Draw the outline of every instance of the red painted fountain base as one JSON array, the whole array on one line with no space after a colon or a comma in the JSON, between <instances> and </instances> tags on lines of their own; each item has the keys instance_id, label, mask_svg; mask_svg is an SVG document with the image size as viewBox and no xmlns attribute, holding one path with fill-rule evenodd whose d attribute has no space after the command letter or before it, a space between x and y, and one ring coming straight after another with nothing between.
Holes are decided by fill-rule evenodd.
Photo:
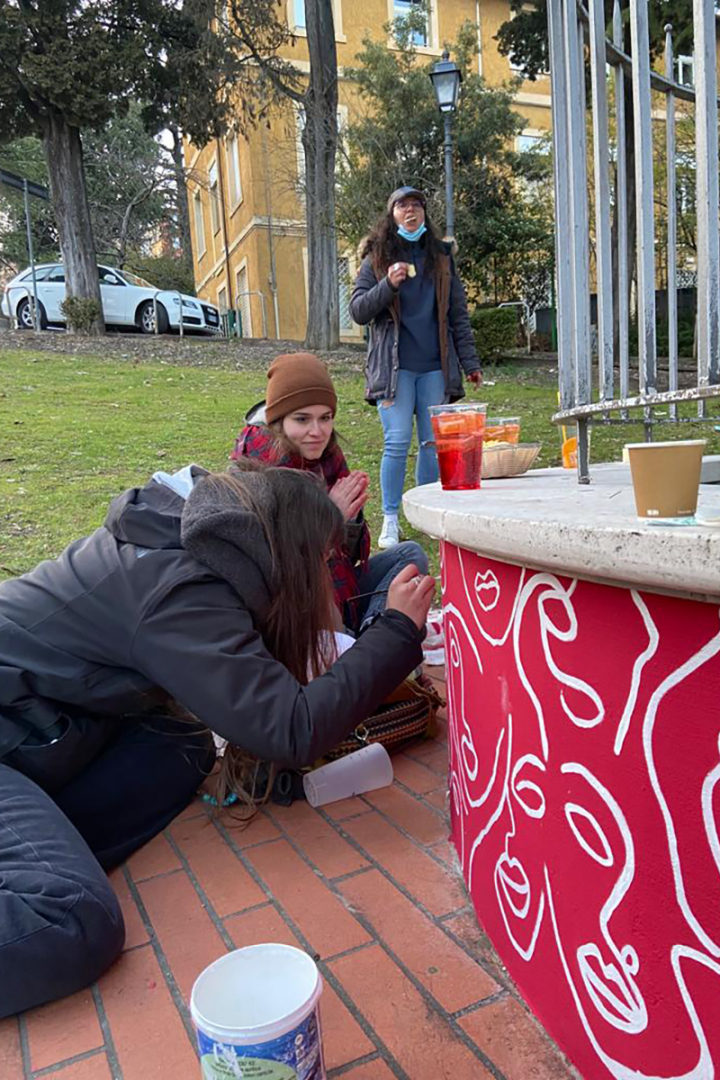
<instances>
[{"instance_id":1,"label":"red painted fountain base","mask_svg":"<svg viewBox=\"0 0 720 1080\"><path fill-rule=\"evenodd\" d=\"M454 840L479 919L530 1006L587 1080L662 1078L711 1080L720 1070L720 609L714 604L557 576L492 560L444 542L443 577L451 747L451 803Z\"/></svg>"}]
</instances>

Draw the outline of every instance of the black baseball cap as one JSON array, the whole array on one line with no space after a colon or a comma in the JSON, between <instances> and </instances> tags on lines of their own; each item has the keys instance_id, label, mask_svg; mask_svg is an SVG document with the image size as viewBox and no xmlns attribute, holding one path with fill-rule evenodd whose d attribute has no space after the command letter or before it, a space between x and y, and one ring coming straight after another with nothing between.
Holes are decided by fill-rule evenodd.
<instances>
[{"instance_id":1,"label":"black baseball cap","mask_svg":"<svg viewBox=\"0 0 720 1080\"><path fill-rule=\"evenodd\" d=\"M410 197L414 197L421 203L424 209L426 202L424 194L417 189L411 186L402 186L394 191L391 195L388 201L387 208L388 213L391 213L395 204L399 201Z\"/></svg>"}]
</instances>

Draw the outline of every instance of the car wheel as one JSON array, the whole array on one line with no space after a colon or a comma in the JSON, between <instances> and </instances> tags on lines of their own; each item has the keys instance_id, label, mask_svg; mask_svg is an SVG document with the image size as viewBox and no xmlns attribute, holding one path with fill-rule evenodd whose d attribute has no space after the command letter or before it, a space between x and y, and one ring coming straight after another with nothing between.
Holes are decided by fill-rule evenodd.
<instances>
[{"instance_id":1,"label":"car wheel","mask_svg":"<svg viewBox=\"0 0 720 1080\"><path fill-rule=\"evenodd\" d=\"M138 310L137 321L138 326L142 333L147 334L155 334L155 311L153 301L147 301L142 304ZM169 322L167 311L161 303L157 303L158 323L158 327L159 333L163 334L168 332Z\"/></svg>"},{"instance_id":2,"label":"car wheel","mask_svg":"<svg viewBox=\"0 0 720 1080\"><path fill-rule=\"evenodd\" d=\"M20 329L34 330L33 310L30 299L26 297L21 300L17 307L16 316L18 323ZM41 331L47 329L47 318L43 305L38 300L39 306L39 323Z\"/></svg>"}]
</instances>

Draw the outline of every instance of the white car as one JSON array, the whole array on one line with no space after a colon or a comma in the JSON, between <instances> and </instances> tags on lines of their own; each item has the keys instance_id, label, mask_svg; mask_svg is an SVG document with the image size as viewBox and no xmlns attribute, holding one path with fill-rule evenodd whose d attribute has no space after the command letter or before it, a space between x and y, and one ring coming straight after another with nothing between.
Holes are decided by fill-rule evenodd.
<instances>
[{"instance_id":1,"label":"white car","mask_svg":"<svg viewBox=\"0 0 720 1080\"><path fill-rule=\"evenodd\" d=\"M105 324L109 326L133 327L147 334L155 333L155 296L157 300L159 332L164 333L171 329L179 329L181 314L184 331L215 333L220 330L220 320L217 308L194 297L169 290L159 290L143 279L127 271L98 266ZM64 325L65 319L60 306L65 297L65 272L62 263L36 265L36 277L41 329L53 324ZM31 269L27 269L11 280L5 288L0 307L2 314L11 319L16 319L20 328L33 329L32 295L33 289Z\"/></svg>"}]
</instances>

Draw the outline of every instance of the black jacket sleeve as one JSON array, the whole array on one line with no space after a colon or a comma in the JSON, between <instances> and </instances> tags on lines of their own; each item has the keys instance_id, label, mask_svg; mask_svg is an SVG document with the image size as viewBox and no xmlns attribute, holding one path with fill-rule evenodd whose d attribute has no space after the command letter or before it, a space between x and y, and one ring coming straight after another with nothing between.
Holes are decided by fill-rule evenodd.
<instances>
[{"instance_id":1,"label":"black jacket sleeve","mask_svg":"<svg viewBox=\"0 0 720 1080\"><path fill-rule=\"evenodd\" d=\"M140 621L133 645L133 664L148 678L166 691L213 731L261 759L294 768L309 765L338 744L422 661L421 634L410 618L397 611L386 611L326 673L305 686L297 682L287 669L270 655L246 610L232 599L226 584L219 582L181 584L173 589Z\"/></svg>"},{"instance_id":2,"label":"black jacket sleeve","mask_svg":"<svg viewBox=\"0 0 720 1080\"><path fill-rule=\"evenodd\" d=\"M397 291L391 285L387 277L377 282L369 257L365 257L362 263L356 279L350 301L350 312L353 319L358 325L365 325L369 323L389 307L397 295Z\"/></svg>"},{"instance_id":3,"label":"black jacket sleeve","mask_svg":"<svg viewBox=\"0 0 720 1080\"><path fill-rule=\"evenodd\" d=\"M481 366L477 353L474 336L469 316L466 297L464 288L455 268L453 260L451 264L451 283L449 313L449 321L459 361L464 371L468 373L479 370Z\"/></svg>"}]
</instances>

